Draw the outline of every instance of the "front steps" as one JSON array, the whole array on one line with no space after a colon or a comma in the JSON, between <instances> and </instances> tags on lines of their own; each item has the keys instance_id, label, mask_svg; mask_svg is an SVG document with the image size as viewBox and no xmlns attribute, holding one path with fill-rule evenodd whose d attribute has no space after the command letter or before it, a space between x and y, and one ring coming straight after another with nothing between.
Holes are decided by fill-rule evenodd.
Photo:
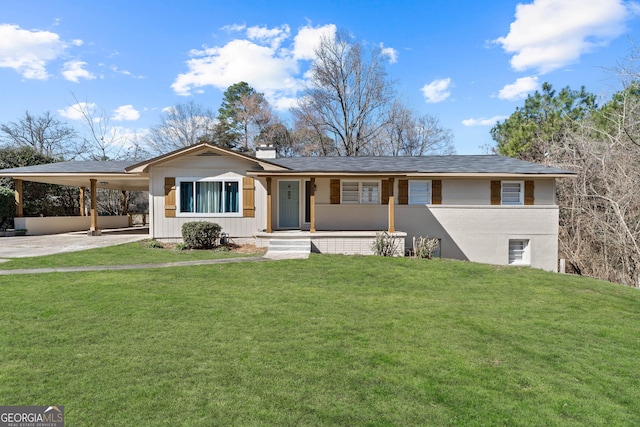
<instances>
[{"instance_id":1,"label":"front steps","mask_svg":"<svg viewBox=\"0 0 640 427\"><path fill-rule=\"evenodd\" d=\"M286 238L270 238L267 253L263 256L266 258L278 259L301 258L308 258L311 251L311 239L308 237L288 237Z\"/></svg>"}]
</instances>

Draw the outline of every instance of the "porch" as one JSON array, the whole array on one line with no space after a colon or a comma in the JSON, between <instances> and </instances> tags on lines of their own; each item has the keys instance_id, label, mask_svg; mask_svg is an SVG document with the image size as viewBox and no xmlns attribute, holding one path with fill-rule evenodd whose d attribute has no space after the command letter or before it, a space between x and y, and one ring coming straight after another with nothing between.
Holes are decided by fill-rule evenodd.
<instances>
[{"instance_id":1,"label":"porch","mask_svg":"<svg viewBox=\"0 0 640 427\"><path fill-rule=\"evenodd\" d=\"M256 237L256 246L272 248L277 246L283 251L301 251L301 248L306 247L308 252L317 253L355 255L370 255L374 254L373 246L379 231L312 231L291 230L287 231L257 232ZM403 256L405 251L405 240L407 233L399 231L387 233L396 240L398 256ZM307 246L302 245L303 241Z\"/></svg>"}]
</instances>

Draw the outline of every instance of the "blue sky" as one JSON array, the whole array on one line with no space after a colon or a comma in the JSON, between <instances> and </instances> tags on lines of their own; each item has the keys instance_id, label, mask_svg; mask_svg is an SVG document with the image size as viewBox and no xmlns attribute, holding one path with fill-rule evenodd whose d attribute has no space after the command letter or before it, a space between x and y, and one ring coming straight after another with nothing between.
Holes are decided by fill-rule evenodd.
<instances>
[{"instance_id":1,"label":"blue sky","mask_svg":"<svg viewBox=\"0 0 640 427\"><path fill-rule=\"evenodd\" d=\"M286 123L287 109L300 95L318 37L343 28L368 45L384 48L389 76L398 82L398 90L406 104L418 113L437 116L442 126L453 130L457 154L482 154L482 145L493 144L489 131L496 120L503 120L522 104L526 96L548 81L557 89L567 86L576 89L582 87L605 98L621 87L613 69L625 59L640 38L640 5L625 0L443 1L255 1L153 1L0 0L0 124L18 120L26 110L35 115L48 111L80 130L74 103L83 102L98 115L105 114L122 135L143 135L148 128L158 123L163 108L192 101L217 112L225 88L242 80L264 93Z\"/></svg>"}]
</instances>

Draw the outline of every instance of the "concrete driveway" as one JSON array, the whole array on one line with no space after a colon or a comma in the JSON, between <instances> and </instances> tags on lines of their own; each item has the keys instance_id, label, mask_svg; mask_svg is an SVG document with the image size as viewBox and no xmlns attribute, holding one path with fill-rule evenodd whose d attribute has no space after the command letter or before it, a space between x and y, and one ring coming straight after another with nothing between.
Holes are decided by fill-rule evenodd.
<instances>
[{"instance_id":1,"label":"concrete driveway","mask_svg":"<svg viewBox=\"0 0 640 427\"><path fill-rule=\"evenodd\" d=\"M144 227L137 227L133 228L110 230L103 230L101 236L87 236L86 232L77 232L51 235L4 237L0 237L0 259L28 257L46 255L64 252L70 252L115 245L142 240L148 238L148 228Z\"/></svg>"}]
</instances>

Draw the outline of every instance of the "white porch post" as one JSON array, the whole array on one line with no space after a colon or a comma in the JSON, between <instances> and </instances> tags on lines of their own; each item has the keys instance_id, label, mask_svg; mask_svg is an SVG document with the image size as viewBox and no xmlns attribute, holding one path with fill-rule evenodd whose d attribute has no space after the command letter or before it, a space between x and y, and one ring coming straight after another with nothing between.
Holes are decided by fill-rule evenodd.
<instances>
[{"instance_id":1,"label":"white porch post","mask_svg":"<svg viewBox=\"0 0 640 427\"><path fill-rule=\"evenodd\" d=\"M267 218L266 233L272 233L272 178L267 176L266 180L267 186L266 191L267 189Z\"/></svg>"},{"instance_id":2,"label":"white porch post","mask_svg":"<svg viewBox=\"0 0 640 427\"><path fill-rule=\"evenodd\" d=\"M395 232L395 219L394 186L394 178L389 178L389 189L388 212L388 232L391 233Z\"/></svg>"},{"instance_id":3,"label":"white porch post","mask_svg":"<svg viewBox=\"0 0 640 427\"><path fill-rule=\"evenodd\" d=\"M315 225L315 177L311 177L310 180L310 230L311 234L316 232Z\"/></svg>"}]
</instances>

